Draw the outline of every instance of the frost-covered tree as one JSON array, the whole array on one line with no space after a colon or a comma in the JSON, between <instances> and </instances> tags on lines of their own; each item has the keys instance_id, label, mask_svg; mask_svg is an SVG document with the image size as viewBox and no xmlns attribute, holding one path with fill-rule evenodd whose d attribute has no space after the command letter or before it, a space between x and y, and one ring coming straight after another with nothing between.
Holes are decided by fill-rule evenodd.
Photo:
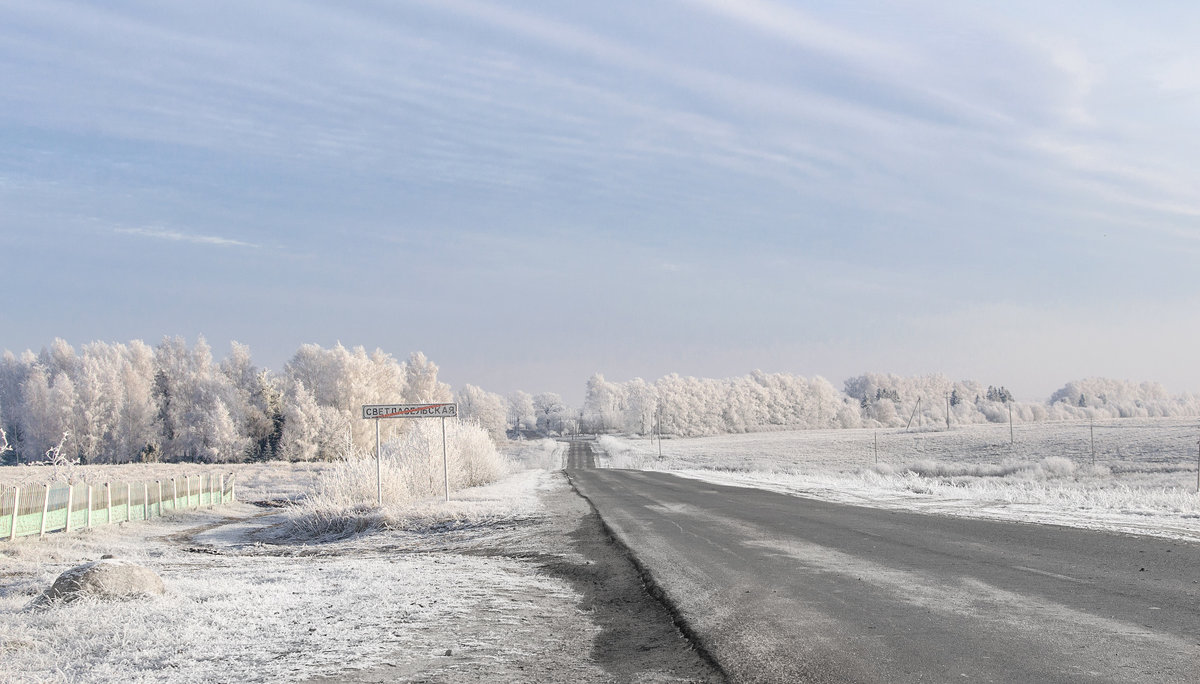
<instances>
[{"instance_id":1,"label":"frost-covered tree","mask_svg":"<svg viewBox=\"0 0 1200 684\"><path fill-rule=\"evenodd\" d=\"M517 390L508 396L507 407L507 415L508 423L516 434L523 430L531 430L536 429L537 415L532 396L525 392Z\"/></svg>"},{"instance_id":2,"label":"frost-covered tree","mask_svg":"<svg viewBox=\"0 0 1200 684\"><path fill-rule=\"evenodd\" d=\"M119 345L121 398L118 417L108 452L111 461L124 462L161 452L161 431L156 423L157 409L154 395L156 367L154 349L140 340L135 340L127 345Z\"/></svg>"},{"instance_id":3,"label":"frost-covered tree","mask_svg":"<svg viewBox=\"0 0 1200 684\"><path fill-rule=\"evenodd\" d=\"M533 403L536 415L536 428L541 432L548 434L561 434L571 429L574 425L574 418L568 408L557 393L546 392L538 394L533 397Z\"/></svg>"},{"instance_id":4,"label":"frost-covered tree","mask_svg":"<svg viewBox=\"0 0 1200 684\"><path fill-rule=\"evenodd\" d=\"M369 355L362 346L348 349L339 343L328 350L314 344L303 345L283 368L286 380L300 382L313 396L318 405L335 410L340 415L336 421L325 420L324 424L338 423L342 430L350 430L354 449L366 449L374 444L375 435L373 422L360 419L362 405L417 400L408 389L407 368L380 349ZM381 437L386 441L406 429L406 421L386 420L381 423ZM436 365L432 370L436 374Z\"/></svg>"},{"instance_id":5,"label":"frost-covered tree","mask_svg":"<svg viewBox=\"0 0 1200 684\"><path fill-rule=\"evenodd\" d=\"M235 405L232 413L242 432L249 440L247 456L255 460L274 459L279 446L284 421L281 390L277 381L268 373L254 366L248 346L233 341L230 353L220 364L221 371L231 383L234 391Z\"/></svg>"},{"instance_id":6,"label":"frost-covered tree","mask_svg":"<svg viewBox=\"0 0 1200 684\"><path fill-rule=\"evenodd\" d=\"M242 460L250 439L239 431L235 414L240 408L236 389L227 376L220 372L212 357L211 350L202 337L190 350L182 338L165 338L156 349L157 369L155 387L163 430L162 452L165 460L215 462Z\"/></svg>"},{"instance_id":7,"label":"frost-covered tree","mask_svg":"<svg viewBox=\"0 0 1200 684\"><path fill-rule=\"evenodd\" d=\"M624 390L625 398L625 409L623 417L623 428L627 433L646 435L650 434L654 431L657 418L656 414L658 409L658 393L656 388L641 378L635 378L625 384Z\"/></svg>"},{"instance_id":8,"label":"frost-covered tree","mask_svg":"<svg viewBox=\"0 0 1200 684\"><path fill-rule=\"evenodd\" d=\"M6 465L11 463L15 463L15 460L9 460L14 456L14 452L8 440L7 431L2 427L0 427L0 464ZM4 425L3 418L3 414L0 412L0 426Z\"/></svg>"},{"instance_id":9,"label":"frost-covered tree","mask_svg":"<svg viewBox=\"0 0 1200 684\"><path fill-rule=\"evenodd\" d=\"M1200 398L1192 394L1170 395L1161 384L1152 382L1139 383L1101 378L1088 378L1069 382L1051 395L1048 404L1048 413L1052 419L1080 419L1090 417L1122 418L1129 417L1180 417L1200 414Z\"/></svg>"},{"instance_id":10,"label":"frost-covered tree","mask_svg":"<svg viewBox=\"0 0 1200 684\"><path fill-rule=\"evenodd\" d=\"M17 420L18 431L21 437L19 457L25 461L40 461L50 449L63 441L65 435L69 435L75 409L74 386L67 375L61 372L48 380L46 368L40 362L31 368L21 386L21 399Z\"/></svg>"},{"instance_id":11,"label":"frost-covered tree","mask_svg":"<svg viewBox=\"0 0 1200 684\"><path fill-rule=\"evenodd\" d=\"M411 354L405 366L406 390L406 400L416 402L447 402L451 400L452 391L449 385L438 381L437 377L439 368L420 351Z\"/></svg>"},{"instance_id":12,"label":"frost-covered tree","mask_svg":"<svg viewBox=\"0 0 1200 684\"><path fill-rule=\"evenodd\" d=\"M498 394L487 392L476 386L468 384L456 393L455 400L459 405L460 418L466 421L474 421L482 427L494 441L500 442L506 439L506 426L507 420L506 402L502 396Z\"/></svg>"},{"instance_id":13,"label":"frost-covered tree","mask_svg":"<svg viewBox=\"0 0 1200 684\"><path fill-rule=\"evenodd\" d=\"M594 373L587 382L583 410L584 431L595 433L606 433L619 429L624 422L622 413L625 407L625 394L620 385L606 381L601 373Z\"/></svg>"},{"instance_id":14,"label":"frost-covered tree","mask_svg":"<svg viewBox=\"0 0 1200 684\"><path fill-rule=\"evenodd\" d=\"M335 407L319 405L313 393L298 379L287 380L283 394L282 407L282 428L277 454L281 458L293 461L306 461L344 457L354 453L355 448L350 437L351 422L345 414Z\"/></svg>"},{"instance_id":15,"label":"frost-covered tree","mask_svg":"<svg viewBox=\"0 0 1200 684\"><path fill-rule=\"evenodd\" d=\"M321 458L332 458L344 450L344 434L352 435L351 448L355 450L373 448L375 437L375 422L361 419L362 405L398 402L449 402L452 396L450 386L438 380L438 367L421 352L414 352L406 363L400 363L390 355L378 349L368 355L363 347L348 349L339 343L329 350L314 344L303 345L284 367L284 378L290 383L298 383L312 394L318 406L332 410L336 416L325 410L321 429L330 433L319 439ZM382 420L380 425L381 439L386 443L411 428L411 420ZM285 414L283 430L287 431L287 418Z\"/></svg>"}]
</instances>

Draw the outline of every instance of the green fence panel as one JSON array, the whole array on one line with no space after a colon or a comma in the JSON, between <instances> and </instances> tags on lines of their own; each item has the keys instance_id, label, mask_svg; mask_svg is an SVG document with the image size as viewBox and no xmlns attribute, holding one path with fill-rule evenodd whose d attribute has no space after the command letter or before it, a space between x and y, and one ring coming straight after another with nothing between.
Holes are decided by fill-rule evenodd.
<instances>
[{"instance_id":1,"label":"green fence panel","mask_svg":"<svg viewBox=\"0 0 1200 684\"><path fill-rule=\"evenodd\" d=\"M10 536L18 536L26 536L30 534L39 534L41 530L42 511L46 496L47 488L43 486L25 486L19 488L17 495L19 499L14 515L13 526L10 530Z\"/></svg>"},{"instance_id":2,"label":"green fence panel","mask_svg":"<svg viewBox=\"0 0 1200 684\"><path fill-rule=\"evenodd\" d=\"M69 524L69 529L73 530L77 529L86 528L88 523L88 503L87 499L89 487L86 483L80 482L72 485L70 498L71 504L68 514Z\"/></svg>"},{"instance_id":3,"label":"green fence panel","mask_svg":"<svg viewBox=\"0 0 1200 684\"><path fill-rule=\"evenodd\" d=\"M235 501L234 476L200 475L165 482L109 483L104 485L83 483L68 484L30 485L0 490L0 541L26 536L159 517L168 512L184 508L197 508Z\"/></svg>"},{"instance_id":4,"label":"green fence panel","mask_svg":"<svg viewBox=\"0 0 1200 684\"><path fill-rule=\"evenodd\" d=\"M38 535L41 531L41 511L35 513L30 513L18 515L16 519L16 536Z\"/></svg>"},{"instance_id":5,"label":"green fence panel","mask_svg":"<svg viewBox=\"0 0 1200 684\"><path fill-rule=\"evenodd\" d=\"M15 505L16 489L9 487L0 492L0 539L8 539L11 535L13 522L15 518Z\"/></svg>"},{"instance_id":6,"label":"green fence panel","mask_svg":"<svg viewBox=\"0 0 1200 684\"><path fill-rule=\"evenodd\" d=\"M66 530L68 513L67 507L71 490L70 485L52 485L49 491L49 501L45 511L44 531L48 533L54 531Z\"/></svg>"},{"instance_id":7,"label":"green fence panel","mask_svg":"<svg viewBox=\"0 0 1200 684\"><path fill-rule=\"evenodd\" d=\"M95 526L107 524L107 506L106 491L104 485L98 485L92 484L87 486L90 492L91 512L91 524Z\"/></svg>"}]
</instances>

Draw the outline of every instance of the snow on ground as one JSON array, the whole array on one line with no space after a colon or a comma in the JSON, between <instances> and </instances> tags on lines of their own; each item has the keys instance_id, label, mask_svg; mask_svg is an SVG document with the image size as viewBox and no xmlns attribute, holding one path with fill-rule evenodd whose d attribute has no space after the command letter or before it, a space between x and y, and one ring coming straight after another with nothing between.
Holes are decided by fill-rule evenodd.
<instances>
[{"instance_id":1,"label":"snow on ground","mask_svg":"<svg viewBox=\"0 0 1200 684\"><path fill-rule=\"evenodd\" d=\"M497 483L454 493L451 505L431 500L393 518L412 524L324 543L317 539L281 538L273 526L292 514L287 510L240 503L172 514L161 519L0 543L0 682L135 681L293 681L323 676L341 679L371 673L365 680L498 681L604 681L609 675L587 656L599 628L578 608L580 595L565 578L546 573L525 557L587 563L571 554L566 537L542 503L546 492L570 493L560 472L523 468ZM80 601L39 610L29 604L64 570L105 555L110 554L148 566L165 579L167 595L123 602ZM519 464L559 466L562 447L536 442L509 451ZM278 491L301 490L312 470L294 469L299 483L280 483Z\"/></svg>"},{"instance_id":2,"label":"snow on ground","mask_svg":"<svg viewBox=\"0 0 1200 684\"><path fill-rule=\"evenodd\" d=\"M716 483L747 486L847 503L948 514L1050 523L1200 540L1200 495L1197 491L1197 454L1200 426L1195 419L1121 419L1090 424L1086 421L1014 425L1011 440L1009 425L976 425L938 429L935 425L912 429L791 431L663 440L661 461L658 441L600 437L600 466L666 470Z\"/></svg>"}]
</instances>

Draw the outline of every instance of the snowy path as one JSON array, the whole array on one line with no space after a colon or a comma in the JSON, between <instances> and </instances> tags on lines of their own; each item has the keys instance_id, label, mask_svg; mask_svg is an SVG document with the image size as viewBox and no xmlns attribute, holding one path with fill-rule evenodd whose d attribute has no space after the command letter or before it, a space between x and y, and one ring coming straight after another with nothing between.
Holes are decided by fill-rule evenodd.
<instances>
[{"instance_id":1,"label":"snowy path","mask_svg":"<svg viewBox=\"0 0 1200 684\"><path fill-rule=\"evenodd\" d=\"M1192 682L1200 659L1200 546L1193 543L1085 530L883 510L812 500L755 489L723 486L656 472L580 469L568 471L576 488L593 502L609 526L629 546L711 654L735 681L915 681Z\"/></svg>"}]
</instances>

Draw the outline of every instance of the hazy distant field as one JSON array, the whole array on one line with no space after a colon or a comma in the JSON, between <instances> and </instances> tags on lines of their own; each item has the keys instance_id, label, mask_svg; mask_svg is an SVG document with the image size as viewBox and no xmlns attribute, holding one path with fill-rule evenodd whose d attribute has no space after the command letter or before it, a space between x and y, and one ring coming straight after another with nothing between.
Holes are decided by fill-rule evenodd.
<instances>
[{"instance_id":1,"label":"hazy distant field","mask_svg":"<svg viewBox=\"0 0 1200 684\"><path fill-rule=\"evenodd\" d=\"M1095 466L1092 455L1092 426L1087 422L1059 422L1015 425L1011 444L1008 424L992 424L914 431L900 429L795 431L663 440L660 460L657 442L604 437L600 442L608 454L600 460L603 466L670 470L715 481L750 485L839 501L971 515L1013 518L1200 538L1200 496L1197 492L1197 454L1200 426L1196 419L1122 419L1094 424Z\"/></svg>"},{"instance_id":2,"label":"hazy distant field","mask_svg":"<svg viewBox=\"0 0 1200 684\"><path fill-rule=\"evenodd\" d=\"M1082 466L1092 464L1091 432L1088 421L1015 424L1011 444L1009 424L985 424L906 431L900 428L883 429L786 431L665 440L662 446L663 459L673 467L775 471L803 468L843 470L869 466L877 462L895 465L930 459L942 463L975 464L999 463L1006 460L1038 460L1050 457L1065 457ZM1120 472L1160 472L1195 470L1200 421L1193 419L1126 419L1097 422L1094 427L1096 463ZM658 444L636 439L627 456L648 461L657 460Z\"/></svg>"}]
</instances>

